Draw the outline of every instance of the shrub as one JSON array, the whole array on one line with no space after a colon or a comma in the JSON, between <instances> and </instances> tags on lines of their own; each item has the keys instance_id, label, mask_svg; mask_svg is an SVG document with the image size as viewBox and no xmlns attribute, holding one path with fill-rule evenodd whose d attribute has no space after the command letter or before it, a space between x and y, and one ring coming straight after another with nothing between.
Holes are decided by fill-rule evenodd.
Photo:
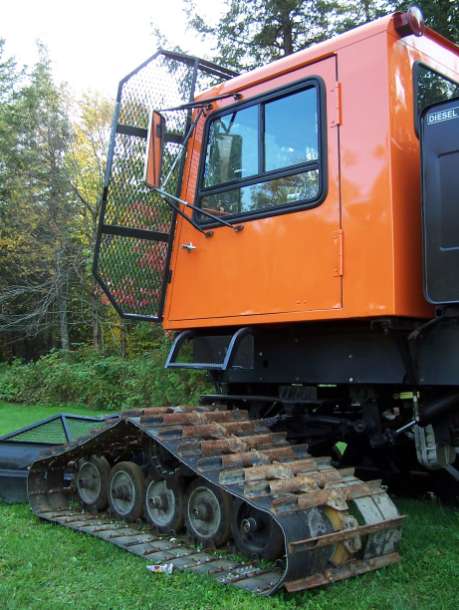
<instances>
[{"instance_id":1,"label":"shrub","mask_svg":"<svg viewBox=\"0 0 459 610\"><path fill-rule=\"evenodd\" d=\"M125 360L119 356L103 356L86 347L69 353L54 350L33 363L23 363L17 360L9 364L0 365L0 401L58 404L83 404L100 409L116 409L185 403L192 403L198 400L200 394L209 390L203 373L191 371L166 371L163 367L167 346L161 344L157 349Z\"/></svg>"}]
</instances>

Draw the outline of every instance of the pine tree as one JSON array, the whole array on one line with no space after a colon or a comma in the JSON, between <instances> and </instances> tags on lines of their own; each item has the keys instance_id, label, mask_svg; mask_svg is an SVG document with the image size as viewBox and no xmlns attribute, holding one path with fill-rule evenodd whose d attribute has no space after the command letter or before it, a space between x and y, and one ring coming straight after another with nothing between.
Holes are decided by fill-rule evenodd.
<instances>
[{"instance_id":1,"label":"pine tree","mask_svg":"<svg viewBox=\"0 0 459 610\"><path fill-rule=\"evenodd\" d=\"M239 70L249 70L317 43L390 11L392 6L385 0L350 0L344 3L333 0L252 0L248 2L244 0L227 0L224 14L216 25L211 25L196 11L193 0L186 1L189 26L204 38L214 40L214 61Z\"/></svg>"}]
</instances>

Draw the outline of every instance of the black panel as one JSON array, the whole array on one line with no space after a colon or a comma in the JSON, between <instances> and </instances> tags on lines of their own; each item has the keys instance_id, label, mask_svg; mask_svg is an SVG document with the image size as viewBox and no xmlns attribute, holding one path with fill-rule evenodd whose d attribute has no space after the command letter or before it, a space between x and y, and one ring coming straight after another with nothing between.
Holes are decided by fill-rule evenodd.
<instances>
[{"instance_id":1,"label":"black panel","mask_svg":"<svg viewBox=\"0 0 459 610\"><path fill-rule=\"evenodd\" d=\"M417 369L419 380L419 385L434 385L459 386L459 318L454 318L437 319L436 323L425 332L417 343L416 353L417 357Z\"/></svg>"},{"instance_id":2,"label":"black panel","mask_svg":"<svg viewBox=\"0 0 459 610\"><path fill-rule=\"evenodd\" d=\"M241 342L231 366L225 371L211 371L215 381L238 385L245 384L257 387L259 393L272 393L272 387L290 384L300 384L304 387L322 384L351 385L381 385L411 388L430 386L459 386L459 317L446 315L429 321L390 318L363 322L354 321L326 322L268 327L253 327L251 335ZM207 362L218 362L222 360L229 335L219 334L215 328L215 335L208 330L196 334L193 338L195 357Z\"/></svg>"},{"instance_id":3,"label":"black panel","mask_svg":"<svg viewBox=\"0 0 459 610\"><path fill-rule=\"evenodd\" d=\"M429 302L438 304L459 302L459 98L429 107L423 114L421 125L423 216L424 248L424 272L425 296Z\"/></svg>"},{"instance_id":4,"label":"black panel","mask_svg":"<svg viewBox=\"0 0 459 610\"><path fill-rule=\"evenodd\" d=\"M320 384L413 384L414 378L408 351L407 335L413 327L401 329L367 323L345 322L341 323L324 323L252 328L253 342L241 343L233 366L223 373L216 373L219 380L231 383L278 384L298 383L311 385ZM195 351L202 357L211 362L221 359L221 338L207 336L194 339ZM247 364L253 361L250 367L242 367L241 363Z\"/></svg>"}]
</instances>

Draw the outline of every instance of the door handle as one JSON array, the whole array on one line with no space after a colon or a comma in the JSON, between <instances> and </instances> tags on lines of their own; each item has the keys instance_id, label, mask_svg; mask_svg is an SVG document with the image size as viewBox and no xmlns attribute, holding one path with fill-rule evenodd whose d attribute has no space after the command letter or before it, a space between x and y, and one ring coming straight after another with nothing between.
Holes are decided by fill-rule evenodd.
<instances>
[{"instance_id":1,"label":"door handle","mask_svg":"<svg viewBox=\"0 0 459 610\"><path fill-rule=\"evenodd\" d=\"M191 252L196 249L196 247L190 240L190 242L182 244L181 247L189 252Z\"/></svg>"}]
</instances>

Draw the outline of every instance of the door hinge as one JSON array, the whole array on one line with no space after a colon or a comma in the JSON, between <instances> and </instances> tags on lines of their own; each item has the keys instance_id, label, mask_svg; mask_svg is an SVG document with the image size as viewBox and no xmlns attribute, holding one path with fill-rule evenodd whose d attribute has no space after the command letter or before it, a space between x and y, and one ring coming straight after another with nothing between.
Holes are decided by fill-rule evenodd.
<instances>
[{"instance_id":1,"label":"door hinge","mask_svg":"<svg viewBox=\"0 0 459 610\"><path fill-rule=\"evenodd\" d=\"M343 276L343 230L339 229L333 233L333 240L337 255L337 261L334 270L333 277L339 277Z\"/></svg>"},{"instance_id":2,"label":"door hinge","mask_svg":"<svg viewBox=\"0 0 459 610\"><path fill-rule=\"evenodd\" d=\"M336 127L342 124L342 107L341 100L342 90L342 86L340 82L336 82L333 87L329 90L330 100L330 110L331 114L330 121L330 127Z\"/></svg>"}]
</instances>

